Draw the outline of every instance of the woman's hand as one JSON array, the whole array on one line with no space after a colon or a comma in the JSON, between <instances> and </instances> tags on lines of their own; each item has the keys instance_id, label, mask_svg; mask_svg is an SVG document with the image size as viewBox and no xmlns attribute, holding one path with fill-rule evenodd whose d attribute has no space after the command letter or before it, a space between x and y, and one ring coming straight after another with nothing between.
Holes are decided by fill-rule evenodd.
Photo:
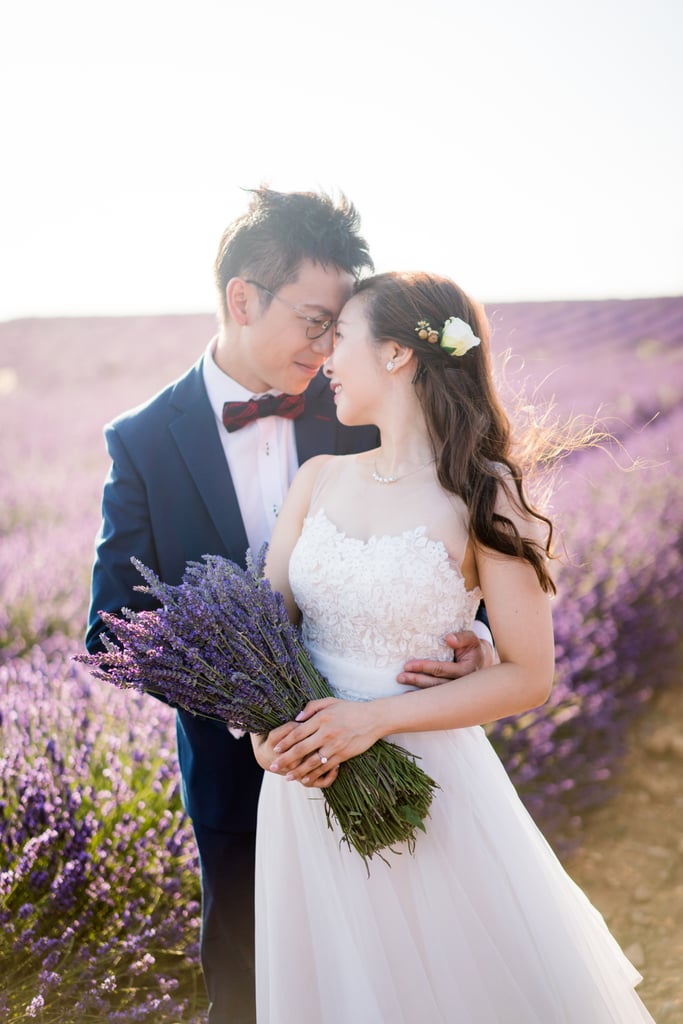
<instances>
[{"instance_id":1,"label":"woman's hand","mask_svg":"<svg viewBox=\"0 0 683 1024\"><path fill-rule=\"evenodd\" d=\"M257 761L261 768L268 770L275 758L275 747L280 741L284 740L290 731L295 727L295 723L289 722L267 733L255 734L251 734L252 747Z\"/></svg>"},{"instance_id":2,"label":"woman's hand","mask_svg":"<svg viewBox=\"0 0 683 1024\"><path fill-rule=\"evenodd\" d=\"M321 779L338 770L339 764L365 751L380 738L375 724L372 705L377 702L358 702L327 698L309 702L297 718L297 722L279 728L286 731L271 744L275 759L266 767L291 781L296 780L308 785L321 786ZM276 729L271 736L281 731Z\"/></svg>"},{"instance_id":3,"label":"woman's hand","mask_svg":"<svg viewBox=\"0 0 683 1024\"><path fill-rule=\"evenodd\" d=\"M279 744L284 742L291 733L298 725L294 722L289 722L272 730L268 733L251 735L252 746L257 763L265 770L275 770L271 768L277 758L279 750ZM313 773L303 773L311 777L302 780L305 785L318 788L325 788L333 783L337 776L339 765L328 766L317 759L315 766L317 770ZM297 770L301 765L301 758L297 759L293 753L293 767Z\"/></svg>"}]
</instances>

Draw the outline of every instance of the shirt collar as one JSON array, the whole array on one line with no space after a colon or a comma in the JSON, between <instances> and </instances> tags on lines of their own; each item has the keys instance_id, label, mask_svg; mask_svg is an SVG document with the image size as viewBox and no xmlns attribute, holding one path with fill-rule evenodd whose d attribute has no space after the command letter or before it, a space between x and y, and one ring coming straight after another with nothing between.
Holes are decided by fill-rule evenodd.
<instances>
[{"instance_id":1,"label":"shirt collar","mask_svg":"<svg viewBox=\"0 0 683 1024\"><path fill-rule=\"evenodd\" d=\"M222 423L222 414L223 404L228 401L247 401L253 398L261 397L265 394L278 395L282 393L275 389L255 394L240 384L222 370L216 363L214 357L217 340L214 336L207 347L203 363L203 379L211 406L218 420Z\"/></svg>"}]
</instances>

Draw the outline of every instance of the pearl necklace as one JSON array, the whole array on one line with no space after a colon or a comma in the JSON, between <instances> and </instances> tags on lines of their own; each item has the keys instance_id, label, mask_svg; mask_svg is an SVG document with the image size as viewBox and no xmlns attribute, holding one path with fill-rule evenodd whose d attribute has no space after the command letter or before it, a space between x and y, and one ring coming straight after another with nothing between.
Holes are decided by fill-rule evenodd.
<instances>
[{"instance_id":1,"label":"pearl necklace","mask_svg":"<svg viewBox=\"0 0 683 1024\"><path fill-rule=\"evenodd\" d=\"M376 460L375 459L372 475L372 479L379 484L390 484L401 480L425 468L434 462L434 459L430 459L425 463L398 476L383 476L378 472Z\"/></svg>"}]
</instances>

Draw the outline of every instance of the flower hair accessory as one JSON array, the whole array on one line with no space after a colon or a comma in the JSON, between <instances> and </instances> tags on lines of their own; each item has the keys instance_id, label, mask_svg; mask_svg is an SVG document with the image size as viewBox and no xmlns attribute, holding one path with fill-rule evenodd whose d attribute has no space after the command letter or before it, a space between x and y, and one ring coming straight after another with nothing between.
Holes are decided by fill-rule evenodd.
<instances>
[{"instance_id":1,"label":"flower hair accessory","mask_svg":"<svg viewBox=\"0 0 683 1024\"><path fill-rule=\"evenodd\" d=\"M463 355L472 348L480 345L480 340L473 332L469 324L457 317L450 317L445 322L442 328L438 331L433 329L427 320L419 320L415 329L420 339L426 340L431 344L437 344L450 355L458 357Z\"/></svg>"}]
</instances>

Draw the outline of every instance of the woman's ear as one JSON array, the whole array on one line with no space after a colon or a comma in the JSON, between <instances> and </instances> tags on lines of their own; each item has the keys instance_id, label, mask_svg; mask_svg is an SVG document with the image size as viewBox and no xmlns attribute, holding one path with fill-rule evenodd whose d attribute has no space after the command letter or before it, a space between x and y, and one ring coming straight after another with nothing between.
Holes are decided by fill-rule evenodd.
<instances>
[{"instance_id":1,"label":"woman's ear","mask_svg":"<svg viewBox=\"0 0 683 1024\"><path fill-rule=\"evenodd\" d=\"M238 277L233 277L228 282L226 286L226 300L228 312L231 319L239 326L244 326L248 324L249 320L249 297L247 283L242 279Z\"/></svg>"},{"instance_id":2,"label":"woman's ear","mask_svg":"<svg viewBox=\"0 0 683 1024\"><path fill-rule=\"evenodd\" d=\"M414 351L409 347L400 345L395 342L387 342L386 360L391 362L394 370L400 369L411 364L416 357Z\"/></svg>"}]
</instances>

